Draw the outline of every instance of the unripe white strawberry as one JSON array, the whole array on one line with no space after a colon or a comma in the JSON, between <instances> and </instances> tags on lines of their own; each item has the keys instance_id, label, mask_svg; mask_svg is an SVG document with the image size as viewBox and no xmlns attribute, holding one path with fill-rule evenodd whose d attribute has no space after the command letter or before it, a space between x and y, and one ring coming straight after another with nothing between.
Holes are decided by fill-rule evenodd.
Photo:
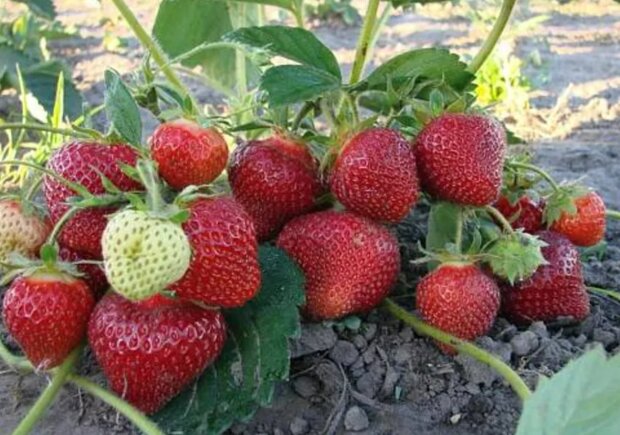
<instances>
[{"instance_id":1,"label":"unripe white strawberry","mask_svg":"<svg viewBox=\"0 0 620 435\"><path fill-rule=\"evenodd\" d=\"M143 211L126 210L113 216L106 227L103 236L102 243L105 271L108 281L114 290L131 300L139 300L147 298L165 289L184 275L189 266L191 255L191 250L189 242L181 227L170 221L151 216Z\"/></svg>"},{"instance_id":2,"label":"unripe white strawberry","mask_svg":"<svg viewBox=\"0 0 620 435\"><path fill-rule=\"evenodd\" d=\"M10 254L14 252L21 254L28 257L34 257L47 238L51 230L51 224L34 214L29 215L25 213L20 202L13 200L4 200L0 202L0 262L6 262ZM0 272L3 268L0 265Z\"/></svg>"}]
</instances>

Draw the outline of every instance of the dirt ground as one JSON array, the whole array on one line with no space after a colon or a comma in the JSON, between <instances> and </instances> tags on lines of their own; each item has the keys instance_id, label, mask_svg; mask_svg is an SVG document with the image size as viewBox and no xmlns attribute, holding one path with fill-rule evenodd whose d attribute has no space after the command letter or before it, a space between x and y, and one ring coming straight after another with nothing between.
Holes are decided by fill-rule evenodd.
<instances>
[{"instance_id":1,"label":"dirt ground","mask_svg":"<svg viewBox=\"0 0 620 435\"><path fill-rule=\"evenodd\" d=\"M364 317L360 329L352 331L322 324L304 324L302 338L294 344L291 381L279 385L272 408L259 411L252 421L231 427L232 434L308 434L331 433L395 434L513 434L520 410L519 399L491 370L463 356L449 358L438 351L432 343L378 310ZM562 6L550 1L530 1L521 6L517 19L545 13L550 19L517 39L517 52L525 58L537 50L543 62L541 67L528 66L526 70L531 77L545 76L532 96L532 108L514 123L521 123L538 160L560 179L586 176L585 181L599 191L610 208L620 209L620 193L617 188L620 171L620 5L610 0L601 1L579 0ZM519 328L500 318L489 335L477 341L516 368L533 387L539 374L550 375L598 342L610 353L620 352L620 304L593 296L591 316L580 325L534 323L528 328ZM65 0L57 3L61 21L78 26L83 39L56 43L53 50L74 67L74 78L90 103L102 103L104 69L111 66L124 73L138 66L142 54L133 38L125 50L115 53L103 49L100 18L114 15L109 3L101 10L96 1ZM483 35L469 25L462 7L432 5L392 16L376 49L376 63L410 48L441 45L466 55L476 50ZM106 406L73 388L65 389L36 434L87 434L132 433L133 427ZM0 433L10 433L47 381L41 377L20 377L6 370L0 373ZM584 266L589 285L620 290L620 223L610 222L607 233L608 246L603 259L588 258ZM425 210L420 206L397 229L404 258L400 284L395 297L406 306L414 306L411 298L398 298L413 288L423 270L414 268L406 261L414 254L416 243L423 233ZM348 67L353 58L358 28L332 24L314 29ZM153 2L132 1L142 22L149 24L153 19ZM96 367L87 359L83 371L104 382ZM210 90L195 88L203 100L217 98ZM130 35L120 23L113 30L121 35Z\"/></svg>"}]
</instances>

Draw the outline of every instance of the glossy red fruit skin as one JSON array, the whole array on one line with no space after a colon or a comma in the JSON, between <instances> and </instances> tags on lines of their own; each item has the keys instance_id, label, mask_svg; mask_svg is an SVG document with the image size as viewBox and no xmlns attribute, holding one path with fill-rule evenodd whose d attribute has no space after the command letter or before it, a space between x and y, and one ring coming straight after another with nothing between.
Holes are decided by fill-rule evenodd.
<instances>
[{"instance_id":1,"label":"glossy red fruit skin","mask_svg":"<svg viewBox=\"0 0 620 435\"><path fill-rule=\"evenodd\" d=\"M96 299L101 297L109 287L103 267L95 264L77 264L77 269L83 275L79 278L84 281L88 286ZM80 253L64 246L60 245L58 255L61 260L67 262L93 261L97 259L87 254Z\"/></svg>"},{"instance_id":2,"label":"glossy red fruit skin","mask_svg":"<svg viewBox=\"0 0 620 435\"><path fill-rule=\"evenodd\" d=\"M500 291L494 280L488 275L472 264L445 263L425 276L418 284L416 291L416 307L428 323L459 338L470 341L488 332L496 319L500 306ZM454 353L454 349L450 346L440 345L441 349L448 353Z\"/></svg>"},{"instance_id":3,"label":"glossy red fruit skin","mask_svg":"<svg viewBox=\"0 0 620 435\"><path fill-rule=\"evenodd\" d=\"M416 162L423 189L436 198L464 205L481 206L493 203L498 197L502 181L502 172L507 140L505 131L499 122L486 116L465 114L445 114L430 122L418 135L415 145Z\"/></svg>"},{"instance_id":4,"label":"glossy red fruit skin","mask_svg":"<svg viewBox=\"0 0 620 435\"><path fill-rule=\"evenodd\" d=\"M183 224L183 228L190 242L192 249L192 257L189 268L184 277L169 288L182 298L199 301L207 305L229 308L241 306L257 294L261 283L261 274L258 259L258 246L253 221L249 215L237 201L229 197L222 197L213 199L199 199L190 205L190 218Z\"/></svg>"},{"instance_id":5,"label":"glossy red fruit skin","mask_svg":"<svg viewBox=\"0 0 620 435\"><path fill-rule=\"evenodd\" d=\"M205 128L192 121L181 119L160 124L156 129L150 139L150 145L153 159L157 162L160 175L173 189L181 190L190 185L202 185L210 183L220 175L226 166L228 158L228 147L222 135L215 128Z\"/></svg>"},{"instance_id":6,"label":"glossy red fruit skin","mask_svg":"<svg viewBox=\"0 0 620 435\"><path fill-rule=\"evenodd\" d=\"M548 264L541 266L531 277L512 286L506 283L502 284L502 310L504 315L512 321L521 324L525 324L535 321L552 321L561 316L570 316L579 321L583 320L589 315L590 309L589 297L586 291L583 278L579 252L565 236L549 231L541 231L536 234L549 245L541 250Z\"/></svg>"},{"instance_id":7,"label":"glossy red fruit skin","mask_svg":"<svg viewBox=\"0 0 620 435\"><path fill-rule=\"evenodd\" d=\"M234 196L250 215L254 221L259 241L263 241L272 237L292 218L312 211L316 206L317 197L324 191L318 175L318 165L305 145L284 137L276 135L267 139L248 142L237 147L232 154L228 172L229 180Z\"/></svg>"},{"instance_id":8,"label":"glossy red fruit skin","mask_svg":"<svg viewBox=\"0 0 620 435\"><path fill-rule=\"evenodd\" d=\"M143 412L151 414L157 411L192 382L221 353L226 337L226 327L223 315L217 310L205 309L191 303L165 298L159 294L142 302L132 302L115 293L108 293L96 306L89 324L88 335L89 343L113 391Z\"/></svg>"},{"instance_id":9,"label":"glossy red fruit skin","mask_svg":"<svg viewBox=\"0 0 620 435\"><path fill-rule=\"evenodd\" d=\"M348 210L377 221L395 223L401 221L416 203L419 195L419 185L414 152L410 143L397 131L385 128L371 128L356 134L344 145L334 164L329 181L331 191Z\"/></svg>"},{"instance_id":10,"label":"glossy red fruit skin","mask_svg":"<svg viewBox=\"0 0 620 435\"><path fill-rule=\"evenodd\" d=\"M511 226L515 229L522 228L524 232L532 234L543 229L544 200L535 201L526 195L522 195L515 204L511 204L505 196L501 196L495 204L495 206L506 219L511 222Z\"/></svg>"},{"instance_id":11,"label":"glossy red fruit skin","mask_svg":"<svg viewBox=\"0 0 620 435\"><path fill-rule=\"evenodd\" d=\"M117 187L122 191L141 190L140 184L125 175L119 167L119 161L134 167L138 156L134 149L126 145L110 145L93 142L86 142L76 141L67 144L60 148L51 158L48 163L47 168L68 180L80 184L93 194L104 194L105 190L99 173L103 174ZM64 227L59 236L59 242L76 251L82 252L97 259L102 259L101 244L101 237L107 223L107 215L114 213L115 208L92 208L79 211ZM51 177L44 177L43 189L51 220L54 225L70 209L66 203L67 199L78 194Z\"/></svg>"},{"instance_id":12,"label":"glossy red fruit skin","mask_svg":"<svg viewBox=\"0 0 620 435\"><path fill-rule=\"evenodd\" d=\"M95 304L91 291L84 281L65 275L47 275L38 273L32 276L16 278L11 285L4 296L3 307L3 318L8 331L13 336L24 352L31 363L38 369L48 369L58 366L81 341L85 337L89 318Z\"/></svg>"},{"instance_id":13,"label":"glossy red fruit skin","mask_svg":"<svg viewBox=\"0 0 620 435\"><path fill-rule=\"evenodd\" d=\"M306 316L313 320L335 319L351 314L369 311L377 305L389 292L396 282L400 266L400 256L397 240L388 230L368 219L349 212L324 211L299 217L287 224L277 239L277 245L295 260L304 273L306 280L306 304L304 308Z\"/></svg>"},{"instance_id":14,"label":"glossy red fruit skin","mask_svg":"<svg viewBox=\"0 0 620 435\"><path fill-rule=\"evenodd\" d=\"M563 213L558 220L551 225L550 229L564 235L574 244L578 246L593 246L603 240L606 228L606 209L603 199L595 192L590 192L585 195L577 198L574 201L578 212L574 215Z\"/></svg>"}]
</instances>

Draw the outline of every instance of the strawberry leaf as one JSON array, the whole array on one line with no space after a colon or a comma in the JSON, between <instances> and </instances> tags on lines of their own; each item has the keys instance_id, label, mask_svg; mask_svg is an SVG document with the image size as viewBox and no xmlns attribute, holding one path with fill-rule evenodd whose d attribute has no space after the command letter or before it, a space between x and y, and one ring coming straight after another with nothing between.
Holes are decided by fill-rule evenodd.
<instances>
[{"instance_id":1,"label":"strawberry leaf","mask_svg":"<svg viewBox=\"0 0 620 435\"><path fill-rule=\"evenodd\" d=\"M264 49L274 55L278 55L303 65L312 67L323 71L336 78L340 81L341 73L336 57L329 48L324 45L313 33L303 29L283 26L263 26L242 28L223 36L223 39L259 49Z\"/></svg>"},{"instance_id":2,"label":"strawberry leaf","mask_svg":"<svg viewBox=\"0 0 620 435\"><path fill-rule=\"evenodd\" d=\"M464 91L474 78L474 75L466 71L466 64L460 61L459 56L443 49L428 48L409 51L394 57L375 69L366 79L355 85L355 89L386 89L389 79L399 83L413 77L421 77L432 80L438 80L447 84L452 88L458 91Z\"/></svg>"},{"instance_id":3,"label":"strawberry leaf","mask_svg":"<svg viewBox=\"0 0 620 435\"><path fill-rule=\"evenodd\" d=\"M321 70L311 67L296 65L285 65L271 68L265 72L261 80L260 87L267 92L270 105L274 107L301 102L314 99L327 92L335 90L340 87L340 80L336 77Z\"/></svg>"},{"instance_id":4,"label":"strawberry leaf","mask_svg":"<svg viewBox=\"0 0 620 435\"><path fill-rule=\"evenodd\" d=\"M154 417L168 433L187 433L220 434L236 421L249 419L260 406L268 405L272 399L275 383L288 377L290 361L289 338L297 336L300 332L298 306L304 302L303 275L288 256L278 249L270 246L264 246L259 249L263 283L258 296L243 307L227 311L225 315L228 326L228 338L225 348L216 363L209 367L193 386L176 398Z\"/></svg>"},{"instance_id":5,"label":"strawberry leaf","mask_svg":"<svg viewBox=\"0 0 620 435\"><path fill-rule=\"evenodd\" d=\"M113 70L109 69L105 71L105 109L110 125L109 135L117 136L131 144L140 145L142 138L142 123L137 103L117 72Z\"/></svg>"},{"instance_id":6,"label":"strawberry leaf","mask_svg":"<svg viewBox=\"0 0 620 435\"><path fill-rule=\"evenodd\" d=\"M518 424L517 435L536 434L591 435L617 433L620 426L620 414L617 410L620 406L620 354L608 359L600 346L571 362L550 379L542 377L534 394L524 402L524 408Z\"/></svg>"}]
</instances>

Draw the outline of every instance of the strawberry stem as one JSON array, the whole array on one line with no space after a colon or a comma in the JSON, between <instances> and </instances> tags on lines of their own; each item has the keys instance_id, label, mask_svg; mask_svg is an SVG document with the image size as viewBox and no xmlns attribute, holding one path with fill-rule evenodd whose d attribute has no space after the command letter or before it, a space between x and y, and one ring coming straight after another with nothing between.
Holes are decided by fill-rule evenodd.
<instances>
[{"instance_id":1,"label":"strawberry stem","mask_svg":"<svg viewBox=\"0 0 620 435\"><path fill-rule=\"evenodd\" d=\"M539 175L548 182L555 192L561 189L560 187L550 174L545 171L537 166L531 164L518 162L510 162L509 165L516 168L520 168L528 170L535 173Z\"/></svg>"},{"instance_id":2,"label":"strawberry stem","mask_svg":"<svg viewBox=\"0 0 620 435\"><path fill-rule=\"evenodd\" d=\"M8 349L4 343L0 339L0 359L10 368L23 373L31 372L35 369L30 362L26 358L15 355Z\"/></svg>"},{"instance_id":3,"label":"strawberry stem","mask_svg":"<svg viewBox=\"0 0 620 435\"><path fill-rule=\"evenodd\" d=\"M610 297L619 301L620 301L620 293L616 291L590 286L589 285L586 289L592 293L593 293L605 296Z\"/></svg>"},{"instance_id":4,"label":"strawberry stem","mask_svg":"<svg viewBox=\"0 0 620 435\"><path fill-rule=\"evenodd\" d=\"M71 375L69 381L96 397L113 407L126 417L140 429L145 435L165 435L154 422L149 419L141 412L121 398L84 377L76 375Z\"/></svg>"},{"instance_id":5,"label":"strawberry stem","mask_svg":"<svg viewBox=\"0 0 620 435\"><path fill-rule=\"evenodd\" d=\"M57 181L73 190L81 196L84 197L89 197L93 195L83 186L77 183L72 182L64 178L52 171L48 169L31 162L23 161L6 160L0 162L0 166L23 166L31 168L36 170L55 179Z\"/></svg>"},{"instance_id":6,"label":"strawberry stem","mask_svg":"<svg viewBox=\"0 0 620 435\"><path fill-rule=\"evenodd\" d=\"M477 72L492 52L505 28L509 19L514 6L517 0L504 0L501 7L499 15L491 31L480 50L466 69L473 74L476 74Z\"/></svg>"},{"instance_id":7,"label":"strawberry stem","mask_svg":"<svg viewBox=\"0 0 620 435\"><path fill-rule=\"evenodd\" d=\"M522 400L526 400L532 393L521 377L508 365L490 353L469 342L460 339L449 334L426 323L397 304L388 297L383 303L386 309L394 316L410 326L418 333L432 338L440 342L454 347L460 352L468 355L492 368L500 374L510 385L515 392Z\"/></svg>"},{"instance_id":8,"label":"strawberry stem","mask_svg":"<svg viewBox=\"0 0 620 435\"><path fill-rule=\"evenodd\" d=\"M67 379L82 351L82 346L79 346L69 355L53 374L51 381L13 433L13 435L26 435L30 433L36 424L44 415L47 410L54 400Z\"/></svg>"},{"instance_id":9,"label":"strawberry stem","mask_svg":"<svg viewBox=\"0 0 620 435\"><path fill-rule=\"evenodd\" d=\"M501 212L492 206L488 205L484 207L484 210L497 220L506 232L510 234L514 233L512 226L508 220L503 216Z\"/></svg>"},{"instance_id":10,"label":"strawberry stem","mask_svg":"<svg viewBox=\"0 0 620 435\"><path fill-rule=\"evenodd\" d=\"M373 37L380 0L369 0L360 35L357 44L356 52L352 69L349 82L350 84L354 84L359 81L362 75L367 57Z\"/></svg>"},{"instance_id":11,"label":"strawberry stem","mask_svg":"<svg viewBox=\"0 0 620 435\"><path fill-rule=\"evenodd\" d=\"M157 175L157 173L152 161L142 159L137 162L136 167L140 180L147 190L148 196L148 205L151 211L160 211L164 208L165 204L160 188L160 181Z\"/></svg>"},{"instance_id":12,"label":"strawberry stem","mask_svg":"<svg viewBox=\"0 0 620 435\"><path fill-rule=\"evenodd\" d=\"M619 211L611 210L606 210L606 216L609 218L616 219L620 220L620 213Z\"/></svg>"},{"instance_id":13,"label":"strawberry stem","mask_svg":"<svg viewBox=\"0 0 620 435\"><path fill-rule=\"evenodd\" d=\"M463 212L462 208L459 208L457 214L455 241L456 248L458 253L462 253L462 247L463 231L464 219Z\"/></svg>"},{"instance_id":14,"label":"strawberry stem","mask_svg":"<svg viewBox=\"0 0 620 435\"><path fill-rule=\"evenodd\" d=\"M169 64L168 57L155 41L147 32L137 19L124 0L112 0L112 1L131 29L141 44L150 54L155 62L159 67L167 80L185 96L189 97L194 107L199 107L188 88L183 84Z\"/></svg>"},{"instance_id":15,"label":"strawberry stem","mask_svg":"<svg viewBox=\"0 0 620 435\"><path fill-rule=\"evenodd\" d=\"M54 245L59 234L62 229L66 223L80 211L80 208L74 207L70 209L58 220L47 239L47 245Z\"/></svg>"},{"instance_id":16,"label":"strawberry stem","mask_svg":"<svg viewBox=\"0 0 620 435\"><path fill-rule=\"evenodd\" d=\"M41 131L73 137L77 138L88 139L92 139L92 136L87 134L70 129L66 129L56 128L41 124L25 123L5 123L0 125L0 130L30 130Z\"/></svg>"}]
</instances>

